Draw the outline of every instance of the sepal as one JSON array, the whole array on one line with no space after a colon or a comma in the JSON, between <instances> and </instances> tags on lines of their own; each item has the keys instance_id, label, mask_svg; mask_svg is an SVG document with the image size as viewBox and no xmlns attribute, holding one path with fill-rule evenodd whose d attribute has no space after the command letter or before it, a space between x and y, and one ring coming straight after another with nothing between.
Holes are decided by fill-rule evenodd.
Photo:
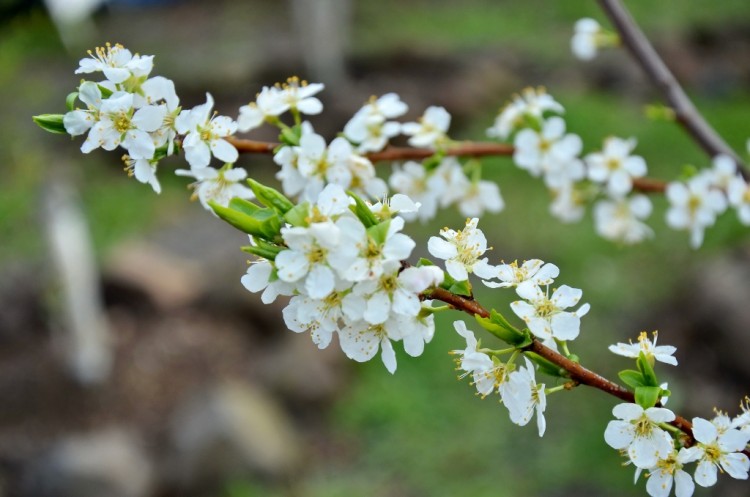
<instances>
[{"instance_id":1,"label":"sepal","mask_svg":"<svg viewBox=\"0 0 750 497\"><path fill-rule=\"evenodd\" d=\"M67 134L63 122L63 114L43 114L32 117L33 121L40 127L46 131L57 134Z\"/></svg>"}]
</instances>

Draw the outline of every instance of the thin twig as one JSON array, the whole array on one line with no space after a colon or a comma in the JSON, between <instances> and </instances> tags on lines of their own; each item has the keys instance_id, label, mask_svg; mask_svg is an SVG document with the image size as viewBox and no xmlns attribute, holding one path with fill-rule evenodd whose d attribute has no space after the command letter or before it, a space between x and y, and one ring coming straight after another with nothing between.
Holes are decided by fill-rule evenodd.
<instances>
[{"instance_id":1,"label":"thin twig","mask_svg":"<svg viewBox=\"0 0 750 497\"><path fill-rule=\"evenodd\" d=\"M567 372L570 378L579 384L583 384L597 389L630 403L635 403L634 394L621 386L571 360L554 350L544 345L535 338L531 344L523 348L523 350L533 352L553 363ZM474 300L453 293L438 287L429 294L429 298L445 302L457 310L465 312L472 316L477 315L484 318L490 317L490 312ZM692 445L695 441L692 431L692 423L679 415L670 423L684 432L689 439L688 445Z\"/></svg>"},{"instance_id":2,"label":"thin twig","mask_svg":"<svg viewBox=\"0 0 750 497\"><path fill-rule=\"evenodd\" d=\"M464 142L459 145L445 149L444 154L448 156L478 157L497 156L512 156L515 150L512 145L490 142ZM436 151L431 149L389 146L382 151L364 154L371 162L406 160L418 160L427 158L435 155ZM241 153L248 153L271 154L279 145L278 143L258 141L228 137L227 140ZM649 178L633 178L633 189L645 193L664 193L666 186L666 182Z\"/></svg>"},{"instance_id":3,"label":"thin twig","mask_svg":"<svg viewBox=\"0 0 750 497\"><path fill-rule=\"evenodd\" d=\"M643 69L652 83L656 86L675 113L677 120L702 149L711 157L721 154L729 155L735 160L744 178L749 179L750 175L746 166L738 155L721 137L704 118L696 108L679 83L655 50L649 41L620 0L599 0L599 4L618 32L623 44Z\"/></svg>"}]
</instances>

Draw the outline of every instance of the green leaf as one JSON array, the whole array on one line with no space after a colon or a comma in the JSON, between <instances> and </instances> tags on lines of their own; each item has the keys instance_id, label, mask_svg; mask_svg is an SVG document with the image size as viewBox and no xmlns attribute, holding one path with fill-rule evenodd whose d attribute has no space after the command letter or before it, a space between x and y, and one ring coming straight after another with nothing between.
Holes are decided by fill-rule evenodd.
<instances>
[{"instance_id":1,"label":"green leaf","mask_svg":"<svg viewBox=\"0 0 750 497\"><path fill-rule=\"evenodd\" d=\"M646 385L645 380L643 376L639 371L633 370L623 370L618 373L618 375L623 382L632 389L634 390L639 387Z\"/></svg>"},{"instance_id":2,"label":"green leaf","mask_svg":"<svg viewBox=\"0 0 750 497\"><path fill-rule=\"evenodd\" d=\"M645 409L655 406L658 401L659 401L661 389L657 386L642 386L635 389L635 397L636 403Z\"/></svg>"},{"instance_id":3,"label":"green leaf","mask_svg":"<svg viewBox=\"0 0 750 497\"><path fill-rule=\"evenodd\" d=\"M649 386L658 386L659 384L658 380L654 371L651 361L647 358L643 352L641 352L637 360L637 365L639 370L642 374L644 379L644 385Z\"/></svg>"},{"instance_id":4,"label":"green leaf","mask_svg":"<svg viewBox=\"0 0 750 497\"><path fill-rule=\"evenodd\" d=\"M99 84L96 85L99 89L101 93L103 99L106 99L110 97L113 93L113 91Z\"/></svg>"},{"instance_id":5,"label":"green leaf","mask_svg":"<svg viewBox=\"0 0 750 497\"><path fill-rule=\"evenodd\" d=\"M215 213L222 219L241 231L259 238L270 240L276 239L280 233L281 221L274 211L270 209L261 209L253 217L243 212L222 206L210 200L209 204Z\"/></svg>"},{"instance_id":6,"label":"green leaf","mask_svg":"<svg viewBox=\"0 0 750 497\"><path fill-rule=\"evenodd\" d=\"M71 92L66 98L66 106L69 111L73 111L75 108L75 102L78 97L79 93L80 92Z\"/></svg>"},{"instance_id":7,"label":"green leaf","mask_svg":"<svg viewBox=\"0 0 750 497\"><path fill-rule=\"evenodd\" d=\"M46 131L57 134L67 134L63 122L63 114L43 114L32 117L33 121L39 126Z\"/></svg>"},{"instance_id":8,"label":"green leaf","mask_svg":"<svg viewBox=\"0 0 750 497\"><path fill-rule=\"evenodd\" d=\"M385 243L390 225L390 220L387 220L370 227L366 229L368 236L374 240L379 246Z\"/></svg>"},{"instance_id":9,"label":"green leaf","mask_svg":"<svg viewBox=\"0 0 750 497\"><path fill-rule=\"evenodd\" d=\"M288 198L278 191L274 189L261 184L252 179L248 179L247 181L254 193L258 201L265 205L274 209L282 216L294 207L294 204Z\"/></svg>"},{"instance_id":10,"label":"green leaf","mask_svg":"<svg viewBox=\"0 0 750 497\"><path fill-rule=\"evenodd\" d=\"M424 258L420 258L417 264L417 267L430 266L435 266L435 265L431 260Z\"/></svg>"},{"instance_id":11,"label":"green leaf","mask_svg":"<svg viewBox=\"0 0 750 497\"><path fill-rule=\"evenodd\" d=\"M367 204L357 195L350 191L346 193L355 200L355 205L350 205L350 209L358 218L367 229L379 223L378 219L376 217L372 212Z\"/></svg>"},{"instance_id":12,"label":"green leaf","mask_svg":"<svg viewBox=\"0 0 750 497\"><path fill-rule=\"evenodd\" d=\"M452 293L463 296L470 297L472 296L472 288L470 283L467 279L466 281L456 281L447 289Z\"/></svg>"},{"instance_id":13,"label":"green leaf","mask_svg":"<svg viewBox=\"0 0 750 497\"><path fill-rule=\"evenodd\" d=\"M493 309L490 312L490 317L486 318L476 315L475 318L480 325L485 329L505 342L512 345L520 347L530 344L532 340L528 332L525 333L515 328L499 313Z\"/></svg>"},{"instance_id":14,"label":"green leaf","mask_svg":"<svg viewBox=\"0 0 750 497\"><path fill-rule=\"evenodd\" d=\"M298 146L300 142L301 134L301 126L295 126L290 128L289 127L283 128L279 136L279 140L283 143L292 146Z\"/></svg>"},{"instance_id":15,"label":"green leaf","mask_svg":"<svg viewBox=\"0 0 750 497\"><path fill-rule=\"evenodd\" d=\"M550 376L564 378L569 378L569 373L563 368L562 368L543 357L533 352L526 352L523 354L538 365L541 372Z\"/></svg>"},{"instance_id":16,"label":"green leaf","mask_svg":"<svg viewBox=\"0 0 750 497\"><path fill-rule=\"evenodd\" d=\"M242 212L250 216L253 216L259 211L263 209L260 206L240 197L233 197L229 204L229 208Z\"/></svg>"},{"instance_id":17,"label":"green leaf","mask_svg":"<svg viewBox=\"0 0 750 497\"><path fill-rule=\"evenodd\" d=\"M287 222L293 226L298 227L305 227L309 225L308 218L309 214L310 206L308 202L303 202L286 212L283 217Z\"/></svg>"}]
</instances>

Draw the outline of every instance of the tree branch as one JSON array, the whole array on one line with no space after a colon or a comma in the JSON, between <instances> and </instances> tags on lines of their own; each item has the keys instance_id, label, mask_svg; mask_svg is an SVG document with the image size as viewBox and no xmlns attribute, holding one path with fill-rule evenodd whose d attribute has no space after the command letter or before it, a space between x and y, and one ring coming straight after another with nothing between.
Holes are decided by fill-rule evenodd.
<instances>
[{"instance_id":1,"label":"tree branch","mask_svg":"<svg viewBox=\"0 0 750 497\"><path fill-rule=\"evenodd\" d=\"M747 167L738 155L707 122L696 108L679 83L655 50L649 41L620 0L598 0L601 7L619 33L622 43L635 59L674 111L677 120L702 149L711 157L721 154L730 155L736 162L742 175L746 180L750 178Z\"/></svg>"},{"instance_id":2,"label":"tree branch","mask_svg":"<svg viewBox=\"0 0 750 497\"><path fill-rule=\"evenodd\" d=\"M571 379L577 383L593 387L629 403L635 403L634 394L621 386L571 360L535 339L530 345L526 346L522 350L536 353L566 371ZM473 299L454 294L442 288L438 288L429 293L429 298L439 300L448 304L455 309L473 316L477 315L484 318L490 317L490 312ZM677 414L675 420L670 423L685 433L688 438L687 446L694 444L695 440L693 435L691 422Z\"/></svg>"},{"instance_id":3,"label":"tree branch","mask_svg":"<svg viewBox=\"0 0 750 497\"><path fill-rule=\"evenodd\" d=\"M464 142L457 146L448 148L443 152L448 156L484 157L491 156L512 156L515 150L512 145L490 142ZM431 149L389 146L382 151L364 154L371 162L403 160L418 160L427 158L435 155L436 151ZM225 139L232 144L241 153L271 154L281 144L270 142L265 142L229 137ZM663 193L666 188L666 183L659 180L647 178L633 178L633 189L645 193Z\"/></svg>"}]
</instances>

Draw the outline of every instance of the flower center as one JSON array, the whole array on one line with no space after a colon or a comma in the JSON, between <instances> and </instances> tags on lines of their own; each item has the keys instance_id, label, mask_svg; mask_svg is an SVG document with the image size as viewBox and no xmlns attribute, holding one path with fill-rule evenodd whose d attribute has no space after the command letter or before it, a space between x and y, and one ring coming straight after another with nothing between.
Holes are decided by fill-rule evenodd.
<instances>
[{"instance_id":1,"label":"flower center","mask_svg":"<svg viewBox=\"0 0 750 497\"><path fill-rule=\"evenodd\" d=\"M327 251L321 247L318 246L313 249L307 254L307 258L311 265L322 263L326 260Z\"/></svg>"},{"instance_id":2,"label":"flower center","mask_svg":"<svg viewBox=\"0 0 750 497\"><path fill-rule=\"evenodd\" d=\"M125 112L121 112L114 116L113 125L114 129L121 133L125 133L131 128L131 124L129 116Z\"/></svg>"}]
</instances>

